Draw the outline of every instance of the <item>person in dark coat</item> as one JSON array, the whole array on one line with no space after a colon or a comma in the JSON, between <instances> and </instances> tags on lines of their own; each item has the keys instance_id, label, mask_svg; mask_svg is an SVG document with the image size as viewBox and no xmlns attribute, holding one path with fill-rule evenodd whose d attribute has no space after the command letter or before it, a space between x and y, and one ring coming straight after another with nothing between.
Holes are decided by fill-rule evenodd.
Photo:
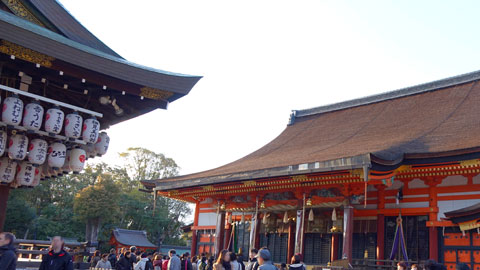
<instances>
[{"instance_id":1,"label":"person in dark coat","mask_svg":"<svg viewBox=\"0 0 480 270\"><path fill-rule=\"evenodd\" d=\"M294 255L291 259L291 263L288 268L290 270L305 270L305 268L303 264L301 263L301 259L299 255Z\"/></svg>"},{"instance_id":2,"label":"person in dark coat","mask_svg":"<svg viewBox=\"0 0 480 270\"><path fill-rule=\"evenodd\" d=\"M134 246L131 246L130 249L130 259L131 269L133 269L135 264L136 264L138 260L137 259L137 255L141 255L140 254L136 254L137 250L138 249Z\"/></svg>"},{"instance_id":3,"label":"person in dark coat","mask_svg":"<svg viewBox=\"0 0 480 270\"><path fill-rule=\"evenodd\" d=\"M132 268L130 261L131 254L130 251L125 251L122 257L121 255L119 259L116 263L115 269L118 270L131 270Z\"/></svg>"},{"instance_id":4,"label":"person in dark coat","mask_svg":"<svg viewBox=\"0 0 480 270\"><path fill-rule=\"evenodd\" d=\"M193 270L193 267L190 258L189 259L190 254L187 252L183 254L181 261L181 270Z\"/></svg>"},{"instance_id":5,"label":"person in dark coat","mask_svg":"<svg viewBox=\"0 0 480 270\"><path fill-rule=\"evenodd\" d=\"M73 263L72 258L70 254L64 250L64 239L60 236L56 236L52 238L52 244L51 242L52 249L48 253L43 256L43 259L41 264L39 270L73 270Z\"/></svg>"},{"instance_id":6,"label":"person in dark coat","mask_svg":"<svg viewBox=\"0 0 480 270\"><path fill-rule=\"evenodd\" d=\"M108 260L110 263L113 269L114 268L115 270L115 265L117 261L117 257L115 253L115 249L113 247L110 251L110 254L108 256Z\"/></svg>"},{"instance_id":7,"label":"person in dark coat","mask_svg":"<svg viewBox=\"0 0 480 270\"><path fill-rule=\"evenodd\" d=\"M246 270L257 270L259 266L258 261L257 263L257 258L258 250L254 248L253 247L250 251L249 258L249 262L246 268Z\"/></svg>"},{"instance_id":8,"label":"person in dark coat","mask_svg":"<svg viewBox=\"0 0 480 270\"><path fill-rule=\"evenodd\" d=\"M16 251L14 247L15 236L11 233L5 232L1 233L0 234L0 269L5 270L15 270L16 268L16 262L17 260Z\"/></svg>"}]
</instances>

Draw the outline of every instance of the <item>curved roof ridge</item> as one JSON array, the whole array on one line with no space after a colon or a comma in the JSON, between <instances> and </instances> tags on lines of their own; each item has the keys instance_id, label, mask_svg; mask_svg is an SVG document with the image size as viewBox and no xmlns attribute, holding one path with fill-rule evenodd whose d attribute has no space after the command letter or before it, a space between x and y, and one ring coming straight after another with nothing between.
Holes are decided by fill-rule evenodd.
<instances>
[{"instance_id":1,"label":"curved roof ridge","mask_svg":"<svg viewBox=\"0 0 480 270\"><path fill-rule=\"evenodd\" d=\"M293 117L297 118L341 110L361 106L384 101L418 94L441 89L452 86L466 83L480 79L480 70L446 78L399 89L382 93L340 102L306 109L300 110L292 110Z\"/></svg>"}]
</instances>

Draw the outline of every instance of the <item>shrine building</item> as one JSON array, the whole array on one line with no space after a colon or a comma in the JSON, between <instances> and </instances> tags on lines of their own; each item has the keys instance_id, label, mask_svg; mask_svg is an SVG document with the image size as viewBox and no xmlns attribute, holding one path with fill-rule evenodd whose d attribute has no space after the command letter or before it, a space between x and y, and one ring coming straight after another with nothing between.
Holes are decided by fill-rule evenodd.
<instances>
[{"instance_id":1,"label":"shrine building","mask_svg":"<svg viewBox=\"0 0 480 270\"><path fill-rule=\"evenodd\" d=\"M212 170L155 181L143 181L144 185L162 196L195 204L192 254L207 253L213 254L233 244L246 255L251 247L259 248L265 246L271 250L275 262L289 262L292 255L299 252L307 265L323 265L341 258L351 260L369 258L373 260L388 259L393 243L397 218L401 212L406 248L409 260L417 262L432 259L445 263L449 269L455 269L456 262L466 262L474 269L480 268L480 239L478 218L480 197L480 101L480 71L466 74L398 90L311 109L293 111L287 127L277 138L258 150L236 161Z\"/></svg>"}]
</instances>

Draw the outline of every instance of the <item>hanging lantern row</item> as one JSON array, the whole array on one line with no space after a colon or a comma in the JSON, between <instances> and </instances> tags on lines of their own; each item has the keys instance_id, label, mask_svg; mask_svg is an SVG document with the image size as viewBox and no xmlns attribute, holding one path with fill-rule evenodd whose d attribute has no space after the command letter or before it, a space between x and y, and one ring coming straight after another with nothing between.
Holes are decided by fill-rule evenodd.
<instances>
[{"instance_id":1,"label":"hanging lantern row","mask_svg":"<svg viewBox=\"0 0 480 270\"><path fill-rule=\"evenodd\" d=\"M45 131L51 136L60 135L63 129L65 137L73 141L79 139L91 144L96 143L99 135L100 125L99 121L94 117L89 118L84 120L82 116L76 111L70 113L65 116L64 112L57 106L50 107L44 114L44 109L38 101L33 101L25 106L22 100L15 94L6 98L3 102L2 116L1 118L4 123L11 126L22 126L31 132L39 131L43 125Z\"/></svg>"},{"instance_id":2,"label":"hanging lantern row","mask_svg":"<svg viewBox=\"0 0 480 270\"><path fill-rule=\"evenodd\" d=\"M23 101L15 94L4 99L1 120L9 128L13 128L12 135L8 137L7 130L0 130L0 183L10 185L14 187L32 187L38 185L41 180L55 178L71 172L78 173L83 170L86 159L104 155L108 149L110 139L106 132L99 132L101 123L94 117L85 119L77 112L73 112L66 115L59 107L54 106L45 111L38 101L34 101L23 107ZM54 140L63 132L68 141L65 145L61 140ZM43 136L39 131L43 127L48 136ZM26 129L26 133L19 131L19 125ZM81 139L84 143L77 142Z\"/></svg>"}]
</instances>

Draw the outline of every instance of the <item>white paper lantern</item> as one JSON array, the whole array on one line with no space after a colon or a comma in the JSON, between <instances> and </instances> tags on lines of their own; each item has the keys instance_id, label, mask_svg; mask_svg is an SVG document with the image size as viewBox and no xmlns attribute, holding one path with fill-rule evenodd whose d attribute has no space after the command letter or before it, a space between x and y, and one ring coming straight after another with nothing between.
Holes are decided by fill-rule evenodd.
<instances>
[{"instance_id":1,"label":"white paper lantern","mask_svg":"<svg viewBox=\"0 0 480 270\"><path fill-rule=\"evenodd\" d=\"M5 152L5 151L7 144L7 132L2 130L1 132L0 130L0 156L2 156Z\"/></svg>"},{"instance_id":2,"label":"white paper lantern","mask_svg":"<svg viewBox=\"0 0 480 270\"><path fill-rule=\"evenodd\" d=\"M5 183L11 183L15 178L17 163L7 157L4 157L0 159L0 182Z\"/></svg>"},{"instance_id":3,"label":"white paper lantern","mask_svg":"<svg viewBox=\"0 0 480 270\"><path fill-rule=\"evenodd\" d=\"M63 174L67 174L71 172L70 163L70 156L71 150L67 150L66 154L66 158L64 164L61 169L61 170Z\"/></svg>"},{"instance_id":4,"label":"white paper lantern","mask_svg":"<svg viewBox=\"0 0 480 270\"><path fill-rule=\"evenodd\" d=\"M62 111L57 107L53 107L49 109L48 109L46 114L45 123L45 131L52 134L58 134L61 132L64 120L64 112Z\"/></svg>"},{"instance_id":5,"label":"white paper lantern","mask_svg":"<svg viewBox=\"0 0 480 270\"><path fill-rule=\"evenodd\" d=\"M41 174L40 169L41 168L37 167L35 169L35 174L33 182L31 186L34 187L38 186L41 180Z\"/></svg>"},{"instance_id":6,"label":"white paper lantern","mask_svg":"<svg viewBox=\"0 0 480 270\"><path fill-rule=\"evenodd\" d=\"M72 112L74 113L67 114L65 118L65 136L69 138L77 139L80 138L82 131L82 124L83 120L82 116L77 113L78 112Z\"/></svg>"},{"instance_id":7,"label":"white paper lantern","mask_svg":"<svg viewBox=\"0 0 480 270\"><path fill-rule=\"evenodd\" d=\"M24 161L20 163L18 169L17 167L17 172L16 179L19 186L29 186L33 184L35 173L35 167L31 163Z\"/></svg>"},{"instance_id":8,"label":"white paper lantern","mask_svg":"<svg viewBox=\"0 0 480 270\"><path fill-rule=\"evenodd\" d=\"M86 158L86 153L83 149L79 148L75 148L70 151L69 160L70 168L73 172L74 174L78 173L82 171L84 167Z\"/></svg>"},{"instance_id":9,"label":"white paper lantern","mask_svg":"<svg viewBox=\"0 0 480 270\"><path fill-rule=\"evenodd\" d=\"M17 160L22 160L26 158L28 147L28 138L24 135L18 134L14 134L16 135L11 136L9 142L8 157L9 155L10 159Z\"/></svg>"},{"instance_id":10,"label":"white paper lantern","mask_svg":"<svg viewBox=\"0 0 480 270\"><path fill-rule=\"evenodd\" d=\"M24 105L22 100L15 95L8 97L4 100L3 106L2 117L2 121L8 125L20 125L20 124L22 120L22 114Z\"/></svg>"},{"instance_id":11,"label":"white paper lantern","mask_svg":"<svg viewBox=\"0 0 480 270\"><path fill-rule=\"evenodd\" d=\"M84 142L92 144L97 142L98 137L100 128L100 124L99 121L94 118L89 118L84 121L83 128L83 132L82 137Z\"/></svg>"},{"instance_id":12,"label":"white paper lantern","mask_svg":"<svg viewBox=\"0 0 480 270\"><path fill-rule=\"evenodd\" d=\"M98 137L97 142L95 145L95 151L98 156L102 156L102 155L106 154L107 151L109 146L110 139L106 132L101 132Z\"/></svg>"},{"instance_id":13,"label":"white paper lantern","mask_svg":"<svg viewBox=\"0 0 480 270\"><path fill-rule=\"evenodd\" d=\"M42 139L32 139L29 145L28 161L33 164L38 166L44 163L46 159L47 155L47 151L48 145L46 141Z\"/></svg>"},{"instance_id":14,"label":"white paper lantern","mask_svg":"<svg viewBox=\"0 0 480 270\"><path fill-rule=\"evenodd\" d=\"M65 145L61 143L56 142L51 144L48 148L48 158L47 156L48 164L49 166L56 170L61 168L64 164L66 156L66 147Z\"/></svg>"},{"instance_id":15,"label":"white paper lantern","mask_svg":"<svg viewBox=\"0 0 480 270\"><path fill-rule=\"evenodd\" d=\"M40 128L42 124L44 112L43 108L38 102L34 101L34 102L27 104L25 107L23 115L23 126L28 129L38 131Z\"/></svg>"}]
</instances>

